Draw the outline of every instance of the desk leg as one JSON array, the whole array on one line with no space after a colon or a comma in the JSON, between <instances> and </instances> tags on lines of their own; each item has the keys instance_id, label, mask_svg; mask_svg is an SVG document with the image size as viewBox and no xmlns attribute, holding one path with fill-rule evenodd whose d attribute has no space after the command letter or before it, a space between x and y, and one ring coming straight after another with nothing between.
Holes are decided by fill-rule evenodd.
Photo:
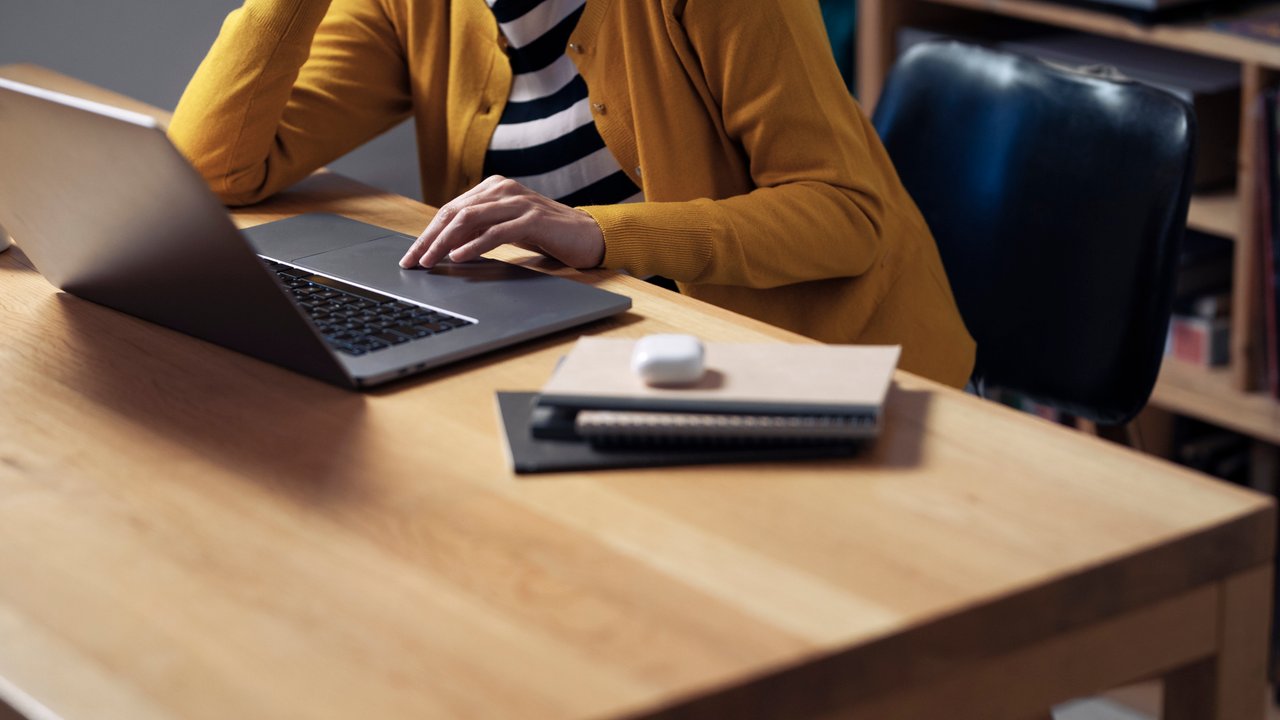
<instances>
[{"instance_id":1,"label":"desk leg","mask_svg":"<svg viewBox=\"0 0 1280 720\"><path fill-rule=\"evenodd\" d=\"M1164 720L1264 720L1266 705L1267 664L1273 568L1268 565L1227 578L1219 587L1218 652L1216 656L1170 672L1164 679Z\"/></svg>"}]
</instances>

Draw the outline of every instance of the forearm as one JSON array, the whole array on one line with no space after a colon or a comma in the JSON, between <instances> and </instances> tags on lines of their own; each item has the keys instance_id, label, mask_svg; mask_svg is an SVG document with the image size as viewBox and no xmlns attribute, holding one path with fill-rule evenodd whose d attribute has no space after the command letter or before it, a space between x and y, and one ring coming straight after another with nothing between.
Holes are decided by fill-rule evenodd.
<instances>
[{"instance_id":1,"label":"forearm","mask_svg":"<svg viewBox=\"0 0 1280 720\"><path fill-rule=\"evenodd\" d=\"M314 35L330 5L330 0L250 0L228 16L218 37L186 89L176 109L168 134L223 200L237 204L257 200L267 187L282 187L311 171L298 163L272 163L277 131L300 69L308 57Z\"/></svg>"},{"instance_id":2,"label":"forearm","mask_svg":"<svg viewBox=\"0 0 1280 720\"><path fill-rule=\"evenodd\" d=\"M718 201L705 200L585 208L601 226L606 244L605 267L624 268L638 275L659 275L683 282L767 288L820 279L861 275L877 260L881 249L882 228L880 198L817 182L797 182Z\"/></svg>"},{"instance_id":3,"label":"forearm","mask_svg":"<svg viewBox=\"0 0 1280 720\"><path fill-rule=\"evenodd\" d=\"M254 202L280 190L400 122L411 113L407 66L396 32L380 0L247 0L242 8L232 13L180 102L170 132L179 148L183 150L225 203L236 205Z\"/></svg>"}]
</instances>

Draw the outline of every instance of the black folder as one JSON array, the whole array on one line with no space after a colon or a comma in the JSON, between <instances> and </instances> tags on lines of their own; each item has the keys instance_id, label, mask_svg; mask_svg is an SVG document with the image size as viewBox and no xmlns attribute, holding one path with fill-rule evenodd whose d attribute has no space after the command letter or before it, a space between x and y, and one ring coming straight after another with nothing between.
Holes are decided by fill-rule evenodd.
<instances>
[{"instance_id":1,"label":"black folder","mask_svg":"<svg viewBox=\"0 0 1280 720\"><path fill-rule=\"evenodd\" d=\"M514 471L521 474L615 468L649 467L724 463L789 461L811 459L850 457L858 451L863 443L848 443L769 446L599 446L567 434L557 438L535 437L530 422L539 396L536 392L501 392L497 394L498 409L503 423L508 454Z\"/></svg>"}]
</instances>

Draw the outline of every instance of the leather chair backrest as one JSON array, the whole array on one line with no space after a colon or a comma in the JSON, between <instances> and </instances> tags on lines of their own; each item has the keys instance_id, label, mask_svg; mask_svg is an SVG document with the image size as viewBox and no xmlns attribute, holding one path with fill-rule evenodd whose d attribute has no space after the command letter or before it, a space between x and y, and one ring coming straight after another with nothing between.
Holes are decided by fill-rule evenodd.
<instances>
[{"instance_id":1,"label":"leather chair backrest","mask_svg":"<svg viewBox=\"0 0 1280 720\"><path fill-rule=\"evenodd\" d=\"M1126 422L1146 404L1162 359L1179 250L1193 179L1195 117L1189 105L1170 94L1136 82L1052 66L1030 58L949 41L916 45L894 64L872 119L903 181L936 237L962 316L978 344L977 381L1014 390L1077 415L1105 423Z\"/></svg>"}]
</instances>

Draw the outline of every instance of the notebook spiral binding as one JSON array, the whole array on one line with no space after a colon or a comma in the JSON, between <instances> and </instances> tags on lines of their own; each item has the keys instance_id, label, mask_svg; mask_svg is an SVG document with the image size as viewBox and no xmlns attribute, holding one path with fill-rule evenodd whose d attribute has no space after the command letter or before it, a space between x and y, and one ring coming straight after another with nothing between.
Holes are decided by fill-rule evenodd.
<instances>
[{"instance_id":1,"label":"notebook spiral binding","mask_svg":"<svg viewBox=\"0 0 1280 720\"><path fill-rule=\"evenodd\" d=\"M877 419L872 417L833 415L773 415L582 409L578 412L573 425L578 436L598 445L805 444L827 444L862 440L874 434L877 428Z\"/></svg>"}]
</instances>

